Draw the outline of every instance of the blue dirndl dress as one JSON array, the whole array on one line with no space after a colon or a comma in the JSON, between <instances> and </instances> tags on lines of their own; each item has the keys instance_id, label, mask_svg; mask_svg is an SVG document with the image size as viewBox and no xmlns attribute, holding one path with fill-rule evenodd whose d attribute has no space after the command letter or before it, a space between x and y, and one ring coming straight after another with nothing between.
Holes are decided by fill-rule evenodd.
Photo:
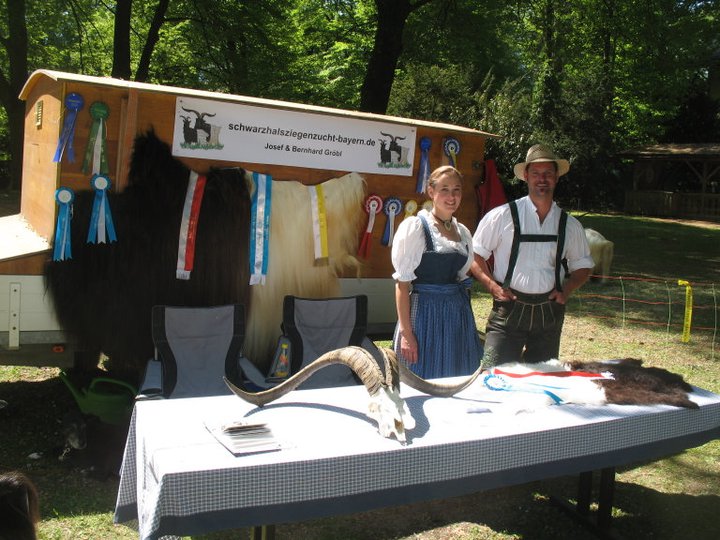
<instances>
[{"instance_id":1,"label":"blue dirndl dress","mask_svg":"<svg viewBox=\"0 0 720 540\"><path fill-rule=\"evenodd\" d=\"M412 283L412 291L410 297L410 315L412 327L418 343L418 362L406 365L416 374L424 379L469 375L477 369L483 354L483 348L478 335L469 295L470 279L458 282L458 273L465 264L468 257L459 252L437 252L426 220L420 216L425 236L426 248L419 265L415 270L416 279ZM393 343L393 347L400 360L404 361L400 351L399 327L396 327Z\"/></svg>"}]
</instances>

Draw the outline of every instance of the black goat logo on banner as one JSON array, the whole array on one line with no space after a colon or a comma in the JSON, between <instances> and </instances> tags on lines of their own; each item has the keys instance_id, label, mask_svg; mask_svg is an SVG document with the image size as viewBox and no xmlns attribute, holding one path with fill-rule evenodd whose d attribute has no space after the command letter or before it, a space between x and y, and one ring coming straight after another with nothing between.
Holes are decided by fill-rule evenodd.
<instances>
[{"instance_id":1,"label":"black goat logo on banner","mask_svg":"<svg viewBox=\"0 0 720 540\"><path fill-rule=\"evenodd\" d=\"M388 138L388 140L380 139L380 163L384 166L390 167L395 166L408 166L408 156L409 148L399 145L398 141L405 139L407 137L402 137L383 132L380 132L383 136Z\"/></svg>"},{"instance_id":2,"label":"black goat logo on banner","mask_svg":"<svg viewBox=\"0 0 720 540\"><path fill-rule=\"evenodd\" d=\"M181 107L183 111L193 114L194 118L188 115L179 115L183 122L183 132L184 146L197 147L201 146L205 148L209 147L218 148L222 148L219 139L220 126L209 123L205 117L214 117L217 113L200 112L189 108Z\"/></svg>"}]
</instances>

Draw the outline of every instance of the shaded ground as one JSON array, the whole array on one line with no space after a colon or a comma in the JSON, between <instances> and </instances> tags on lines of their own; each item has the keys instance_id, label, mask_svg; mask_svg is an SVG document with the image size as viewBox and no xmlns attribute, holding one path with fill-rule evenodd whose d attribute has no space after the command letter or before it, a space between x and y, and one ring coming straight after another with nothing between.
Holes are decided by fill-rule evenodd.
<instances>
[{"instance_id":1,"label":"shaded ground","mask_svg":"<svg viewBox=\"0 0 720 540\"><path fill-rule=\"evenodd\" d=\"M0 191L0 216L12 215L20 212L20 191Z\"/></svg>"}]
</instances>

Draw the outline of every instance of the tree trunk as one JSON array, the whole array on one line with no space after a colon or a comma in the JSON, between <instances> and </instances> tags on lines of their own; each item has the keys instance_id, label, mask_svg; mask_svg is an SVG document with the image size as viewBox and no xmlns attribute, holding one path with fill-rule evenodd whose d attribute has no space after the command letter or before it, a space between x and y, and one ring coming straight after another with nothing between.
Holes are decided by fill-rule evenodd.
<instances>
[{"instance_id":1,"label":"tree trunk","mask_svg":"<svg viewBox=\"0 0 720 540\"><path fill-rule=\"evenodd\" d=\"M3 37L3 44L7 51L9 69L7 78L4 73L0 73L0 100L7 113L9 129L10 175L9 189L18 189L21 184L23 155L25 104L18 97L20 92L28 77L28 65L27 61L28 47L28 38L26 22L26 7L25 0L13 0L7 2L7 13L8 35Z\"/></svg>"},{"instance_id":2,"label":"tree trunk","mask_svg":"<svg viewBox=\"0 0 720 540\"><path fill-rule=\"evenodd\" d=\"M126 80L130 78L131 74L130 61L130 23L132 4L132 0L117 0L116 5L114 28L113 57L112 77Z\"/></svg>"},{"instance_id":3,"label":"tree trunk","mask_svg":"<svg viewBox=\"0 0 720 540\"><path fill-rule=\"evenodd\" d=\"M377 12L377 25L373 49L368 65L364 81L361 89L360 110L382 114L386 113L398 60L402 51L402 36L408 15L432 0L419 0L413 3L408 0L375 0Z\"/></svg>"},{"instance_id":4,"label":"tree trunk","mask_svg":"<svg viewBox=\"0 0 720 540\"><path fill-rule=\"evenodd\" d=\"M154 13L140 60L135 76L135 80L141 82L145 82L148 77L151 58L154 48L158 41L160 28L164 22L169 3L169 0L159 0Z\"/></svg>"}]
</instances>

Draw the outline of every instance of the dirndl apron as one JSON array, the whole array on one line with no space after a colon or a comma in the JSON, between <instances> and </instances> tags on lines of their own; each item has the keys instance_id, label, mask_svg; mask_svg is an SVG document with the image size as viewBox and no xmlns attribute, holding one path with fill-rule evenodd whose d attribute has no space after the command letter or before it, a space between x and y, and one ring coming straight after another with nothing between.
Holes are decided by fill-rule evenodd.
<instances>
[{"instance_id":1,"label":"dirndl apron","mask_svg":"<svg viewBox=\"0 0 720 540\"><path fill-rule=\"evenodd\" d=\"M411 324L418 343L418 361L414 364L405 363L414 373L425 379L469 375L477 369L483 354L483 348L478 335L469 295L470 279L458 282L457 274L467 261L467 256L459 252L437 252L426 220L421 216L426 242L426 249L415 272L416 278L412 283L412 291L410 297L410 314ZM400 352L399 326L395 328L393 347L399 359L405 361Z\"/></svg>"}]
</instances>

